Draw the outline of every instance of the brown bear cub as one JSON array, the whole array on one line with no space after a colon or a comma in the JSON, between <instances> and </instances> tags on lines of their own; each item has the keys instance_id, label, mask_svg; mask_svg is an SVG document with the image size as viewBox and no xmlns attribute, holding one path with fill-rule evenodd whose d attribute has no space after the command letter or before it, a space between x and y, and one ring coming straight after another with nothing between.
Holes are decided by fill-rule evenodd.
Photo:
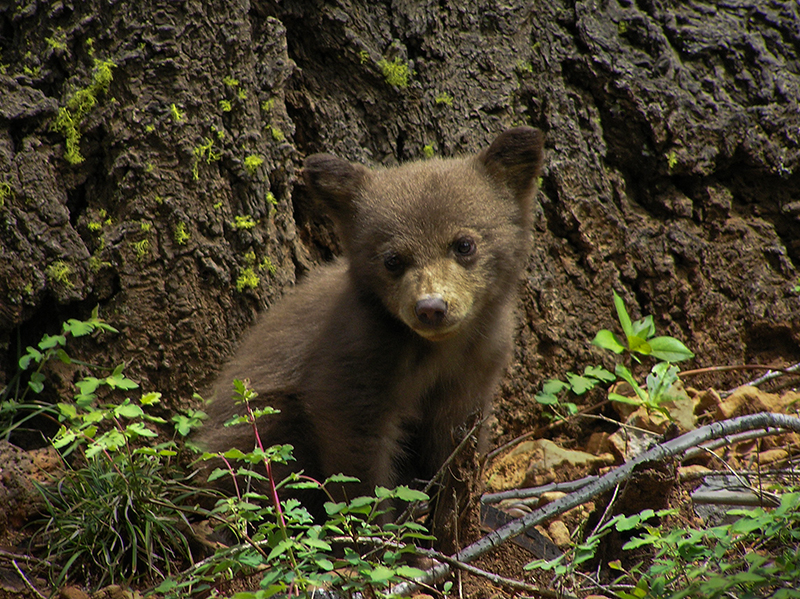
<instances>
[{"instance_id":1,"label":"brown bear cub","mask_svg":"<svg viewBox=\"0 0 800 599\"><path fill-rule=\"evenodd\" d=\"M308 190L333 216L345 254L333 264L319 268L259 320L211 389L210 417L198 440L210 451L253 450L253 429L241 425L223 428L222 423L243 410L231 400L233 378L248 379L258 395L256 407L271 405L282 412L259 419L259 433L264 445L291 443L296 460L288 466L320 480L340 472L362 481L337 491L349 497L372 493L376 485L390 487L433 476L457 444L457 430L474 412L489 412L492 395L512 349L517 288L529 253L531 206L542 164L543 133L523 126L503 132L483 152L466 158L419 161L392 168L372 170L330 155L314 154L305 161L303 176ZM319 504L306 506L312 513L324 515Z\"/></svg>"}]
</instances>

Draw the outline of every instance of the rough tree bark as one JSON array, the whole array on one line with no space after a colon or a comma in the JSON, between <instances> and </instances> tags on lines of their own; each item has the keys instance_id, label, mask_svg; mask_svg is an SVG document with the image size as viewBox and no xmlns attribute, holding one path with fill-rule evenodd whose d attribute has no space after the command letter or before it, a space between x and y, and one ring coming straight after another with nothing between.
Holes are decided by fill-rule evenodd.
<instances>
[{"instance_id":1,"label":"rough tree bark","mask_svg":"<svg viewBox=\"0 0 800 599\"><path fill-rule=\"evenodd\" d=\"M323 150L373 165L422 158L427 146L443 156L477 149L506 127L526 122L547 131L549 156L539 203L516 358L502 389L505 429L525 426L541 381L598 357L587 343L599 328L612 326L611 288L620 292L634 313L653 313L660 331L680 337L697 353L697 365L800 359L800 301L793 291L800 257L800 61L800 16L796 2L617 0L535 2L435 1L119 2L56 0L0 4L0 384L14 376L18 351L69 318L84 318L95 304L121 334L83 342L82 357L103 364L129 363L128 375L165 394L171 407L185 405L256 314L315 262L337 251L326 220L310 210L296 177L304 155ZM65 128L54 128L60 109L72 106L82 163L66 161ZM389 84L381 62L410 67L407 86ZM78 113L74 94L93 89L97 105ZM113 61L107 92L92 74L103 61ZM251 217L258 226L243 229L235 217Z\"/></svg>"}]
</instances>

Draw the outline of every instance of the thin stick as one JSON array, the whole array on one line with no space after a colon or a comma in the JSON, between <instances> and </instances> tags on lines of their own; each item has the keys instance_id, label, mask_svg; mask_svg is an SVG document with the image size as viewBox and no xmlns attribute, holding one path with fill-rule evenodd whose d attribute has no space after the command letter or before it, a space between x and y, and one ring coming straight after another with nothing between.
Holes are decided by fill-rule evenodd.
<instances>
[{"instance_id":1,"label":"thin stick","mask_svg":"<svg viewBox=\"0 0 800 599\"><path fill-rule=\"evenodd\" d=\"M710 424L659 445L642 454L603 476L583 489L561 498L499 528L451 557L460 562L468 563L515 536L520 534L545 520L575 507L627 480L638 467L651 462L657 462L678 454L709 440L749 430L765 428L788 429L800 432L800 418L779 414L761 413ZM427 583L438 580L450 572L450 564L443 563L427 571L420 579ZM413 583L402 583L392 588L389 594L409 595L415 588Z\"/></svg>"},{"instance_id":2,"label":"thin stick","mask_svg":"<svg viewBox=\"0 0 800 599\"><path fill-rule=\"evenodd\" d=\"M481 498L481 504L490 504L499 503L508 499L524 499L533 497L537 497L545 493L554 492L571 492L583 487L597 479L598 475L589 475L571 482L553 483L536 487L521 489L514 489L500 492L484 494Z\"/></svg>"}]
</instances>

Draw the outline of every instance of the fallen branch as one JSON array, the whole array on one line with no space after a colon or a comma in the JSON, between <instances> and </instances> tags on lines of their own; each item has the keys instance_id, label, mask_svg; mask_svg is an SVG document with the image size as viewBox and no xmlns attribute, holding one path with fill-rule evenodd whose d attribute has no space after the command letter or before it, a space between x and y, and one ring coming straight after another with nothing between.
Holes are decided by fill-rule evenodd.
<instances>
[{"instance_id":1,"label":"fallen branch","mask_svg":"<svg viewBox=\"0 0 800 599\"><path fill-rule=\"evenodd\" d=\"M545 520L575 507L627 480L639 466L652 462L657 462L682 453L688 449L710 440L750 430L773 428L777 431L786 428L800 433L800 418L779 414L761 413L710 424L659 445L606 474L584 488L550 503L543 507L494 531L451 557L457 561L467 563ZM443 563L427 571L418 581L426 583L435 582L450 572L450 564ZM389 594L400 595L409 595L416 587L416 581L397 585L391 589Z\"/></svg>"}]
</instances>

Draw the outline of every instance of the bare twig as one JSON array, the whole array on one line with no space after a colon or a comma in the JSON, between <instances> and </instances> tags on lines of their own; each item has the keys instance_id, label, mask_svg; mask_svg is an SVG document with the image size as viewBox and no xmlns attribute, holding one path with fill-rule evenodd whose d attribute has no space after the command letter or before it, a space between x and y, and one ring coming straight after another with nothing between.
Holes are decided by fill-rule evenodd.
<instances>
[{"instance_id":1,"label":"bare twig","mask_svg":"<svg viewBox=\"0 0 800 599\"><path fill-rule=\"evenodd\" d=\"M561 498L499 528L451 557L460 562L468 563L508 540L549 518L573 508L610 489L629 478L636 468L651 462L657 462L682 453L688 449L709 440L749 430L767 428L779 429L784 428L800 432L800 418L779 414L761 413L710 424L659 445L651 449L601 477L581 490ZM420 580L427 583L438 580L450 571L450 564L444 563L428 570ZM414 590L414 583L403 583L391 589L389 594L406 595Z\"/></svg>"},{"instance_id":2,"label":"bare twig","mask_svg":"<svg viewBox=\"0 0 800 599\"><path fill-rule=\"evenodd\" d=\"M574 481L559 483L552 483L536 487L521 489L514 489L500 492L484 494L481 498L481 503L486 504L494 504L509 499L521 499L533 497L537 497L545 493L554 492L571 492L583 487L597 479L597 475L590 475Z\"/></svg>"},{"instance_id":3,"label":"bare twig","mask_svg":"<svg viewBox=\"0 0 800 599\"><path fill-rule=\"evenodd\" d=\"M690 459L709 450L713 450L719 447L730 446L742 442L774 435L776 434L776 430L767 429L765 430L754 430L741 433L714 440L692 449L688 450L685 454L684 459Z\"/></svg>"}]
</instances>

